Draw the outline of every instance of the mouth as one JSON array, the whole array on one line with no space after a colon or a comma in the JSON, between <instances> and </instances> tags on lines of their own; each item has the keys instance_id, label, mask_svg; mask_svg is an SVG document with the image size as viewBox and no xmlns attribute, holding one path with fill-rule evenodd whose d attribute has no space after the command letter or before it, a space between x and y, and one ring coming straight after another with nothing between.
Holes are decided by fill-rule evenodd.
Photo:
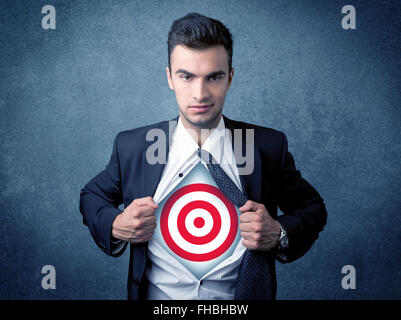
<instances>
[{"instance_id":1,"label":"mouth","mask_svg":"<svg viewBox=\"0 0 401 320\"><path fill-rule=\"evenodd\" d=\"M213 107L214 104L210 104L208 105L193 105L188 107L194 112L197 113L202 113L206 112L212 107Z\"/></svg>"}]
</instances>

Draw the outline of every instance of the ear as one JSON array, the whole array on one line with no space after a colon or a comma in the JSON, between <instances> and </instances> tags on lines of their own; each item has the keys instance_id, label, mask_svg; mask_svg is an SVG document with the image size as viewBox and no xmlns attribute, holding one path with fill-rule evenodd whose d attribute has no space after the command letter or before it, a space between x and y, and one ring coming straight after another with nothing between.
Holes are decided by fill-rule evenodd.
<instances>
[{"instance_id":1,"label":"ear","mask_svg":"<svg viewBox=\"0 0 401 320\"><path fill-rule=\"evenodd\" d=\"M230 89L234 73L234 68L232 68L229 75L229 80L227 88L227 91Z\"/></svg>"},{"instance_id":2,"label":"ear","mask_svg":"<svg viewBox=\"0 0 401 320\"><path fill-rule=\"evenodd\" d=\"M166 73L168 82L170 89L174 91L174 87L172 81L170 70L170 69L167 65L166 69Z\"/></svg>"}]
</instances>

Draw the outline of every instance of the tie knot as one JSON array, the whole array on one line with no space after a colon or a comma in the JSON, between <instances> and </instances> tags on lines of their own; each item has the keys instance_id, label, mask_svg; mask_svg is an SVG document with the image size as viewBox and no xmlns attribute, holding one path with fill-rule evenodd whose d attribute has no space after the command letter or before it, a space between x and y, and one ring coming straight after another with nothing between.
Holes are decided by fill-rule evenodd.
<instances>
[{"instance_id":1,"label":"tie knot","mask_svg":"<svg viewBox=\"0 0 401 320\"><path fill-rule=\"evenodd\" d=\"M212 155L207 151L201 148L198 148L198 157L202 160L207 163L212 163Z\"/></svg>"}]
</instances>

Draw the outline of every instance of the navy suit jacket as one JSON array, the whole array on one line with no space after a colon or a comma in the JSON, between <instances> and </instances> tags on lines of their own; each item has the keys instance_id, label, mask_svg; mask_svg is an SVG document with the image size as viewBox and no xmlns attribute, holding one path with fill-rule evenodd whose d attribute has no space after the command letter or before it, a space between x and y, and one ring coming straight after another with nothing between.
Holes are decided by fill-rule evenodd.
<instances>
[{"instance_id":1,"label":"navy suit jacket","mask_svg":"<svg viewBox=\"0 0 401 320\"><path fill-rule=\"evenodd\" d=\"M289 247L283 252L287 258L285 261L276 256L276 249L267 252L270 273L274 299L276 294L275 260L282 262L291 262L304 255L316 239L326 223L327 213L323 200L315 189L304 179L296 168L291 154L288 150L288 144L285 134L277 130L231 120L224 117L226 128L231 130L238 129L254 129L254 171L248 175L240 175L241 184L250 200L264 204L270 215L279 221L288 233ZM135 199L154 195L165 164L149 164L146 158L146 150L155 141L146 141L146 133L152 129L162 129L169 138L169 120L155 124L121 132L114 139L112 155L106 168L87 183L80 193L80 211L83 216L83 223L88 226L90 232L97 245L108 255L120 256L127 247L127 242L117 254L113 253L113 243L111 233L113 220L123 211L118 208L123 203L125 208ZM147 255L147 243L130 244L129 270L127 287L128 291L128 299L145 299L147 292L147 281L144 270L149 262ZM277 216L278 206L284 215ZM245 151L245 134L241 140Z\"/></svg>"}]
</instances>

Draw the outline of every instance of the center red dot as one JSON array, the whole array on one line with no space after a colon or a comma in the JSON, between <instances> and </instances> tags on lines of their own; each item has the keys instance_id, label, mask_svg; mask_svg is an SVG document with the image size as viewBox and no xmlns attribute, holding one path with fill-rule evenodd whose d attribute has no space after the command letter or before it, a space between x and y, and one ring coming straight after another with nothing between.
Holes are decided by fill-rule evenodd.
<instances>
[{"instance_id":1,"label":"center red dot","mask_svg":"<svg viewBox=\"0 0 401 320\"><path fill-rule=\"evenodd\" d=\"M198 217L194 219L194 223L195 227L200 228L202 228L204 226L205 222L203 218L199 217Z\"/></svg>"}]
</instances>

